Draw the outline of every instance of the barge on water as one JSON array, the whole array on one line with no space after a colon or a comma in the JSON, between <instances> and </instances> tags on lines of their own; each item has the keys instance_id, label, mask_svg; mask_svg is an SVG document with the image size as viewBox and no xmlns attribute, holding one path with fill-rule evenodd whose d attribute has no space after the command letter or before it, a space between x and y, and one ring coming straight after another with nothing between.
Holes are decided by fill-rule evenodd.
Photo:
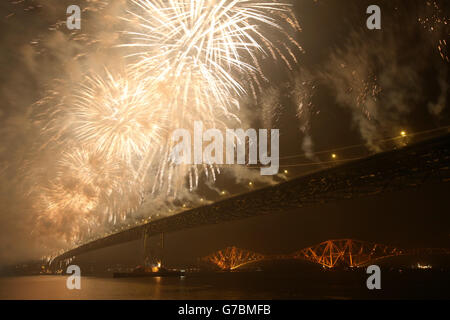
<instances>
[{"instance_id":1,"label":"barge on water","mask_svg":"<svg viewBox=\"0 0 450 320\"><path fill-rule=\"evenodd\" d=\"M172 270L168 270L163 268L159 268L156 270L149 270L146 268L139 268L140 267L137 268L131 272L114 272L113 275L114 278L129 278L152 277L177 277L184 276L184 271Z\"/></svg>"}]
</instances>

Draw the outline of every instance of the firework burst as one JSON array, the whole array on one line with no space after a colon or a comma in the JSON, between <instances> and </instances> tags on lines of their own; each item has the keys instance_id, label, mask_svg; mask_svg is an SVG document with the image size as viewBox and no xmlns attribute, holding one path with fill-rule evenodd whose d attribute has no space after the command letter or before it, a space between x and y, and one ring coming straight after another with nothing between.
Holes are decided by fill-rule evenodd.
<instances>
[{"instance_id":1,"label":"firework burst","mask_svg":"<svg viewBox=\"0 0 450 320\"><path fill-rule=\"evenodd\" d=\"M134 158L142 158L154 146L159 149L161 135L161 124L166 121L165 116L160 103L151 103L158 100L157 93L149 91L145 84L131 81L126 78L118 76L115 77L106 71L106 78L98 76L88 77L74 97L73 104L68 106L71 110L74 138L82 145L91 147L94 151L102 154L107 158L119 158L131 163Z\"/></svg>"},{"instance_id":2,"label":"firework burst","mask_svg":"<svg viewBox=\"0 0 450 320\"><path fill-rule=\"evenodd\" d=\"M210 119L216 117L213 113L231 116L230 107L239 105L239 97L247 93L246 86L243 80L251 79L258 86L265 77L260 66L262 57L270 56L274 60L282 60L290 68L297 60L296 55L291 48L302 49L289 31L300 31L300 26L291 11L290 5L269 1L226 0L216 1L203 0L195 1L176 1L134 0L126 19L131 30L125 32L129 43L120 45L132 48L132 53L128 56L136 58L130 67L137 77L143 77L159 84L169 90L173 107L185 109L188 101L192 111L205 113ZM276 21L284 21L290 30L283 29ZM273 41L264 35L272 32Z\"/></svg>"},{"instance_id":3,"label":"firework burst","mask_svg":"<svg viewBox=\"0 0 450 320\"><path fill-rule=\"evenodd\" d=\"M39 186L33 186L36 203L42 213L40 221L61 221L68 212L79 215L69 235L71 240L81 238L81 234L88 234L95 226L124 220L141 205L143 200L156 193L176 196L179 190L193 190L199 185L199 176L202 172L208 179L215 180L221 168L214 166L176 166L170 157L175 142L171 137L172 131L182 128L193 131L194 121L201 121L208 128L229 128L240 122L238 111L241 99L250 92L255 96L267 79L264 73L264 59L279 61L290 70L297 61L297 54L302 51L293 34L301 29L289 6L275 1L222 0L218 1L204 0L193 1L171 0L132 0L122 20L123 31L113 47L125 48L123 71L117 72L115 67L107 67L100 74L89 70L67 95L56 91L38 104L40 113L36 122L41 128L42 141L36 149L59 154L54 176L42 178ZM59 101L49 108L41 108L53 101L53 97L60 97Z\"/></svg>"}]
</instances>

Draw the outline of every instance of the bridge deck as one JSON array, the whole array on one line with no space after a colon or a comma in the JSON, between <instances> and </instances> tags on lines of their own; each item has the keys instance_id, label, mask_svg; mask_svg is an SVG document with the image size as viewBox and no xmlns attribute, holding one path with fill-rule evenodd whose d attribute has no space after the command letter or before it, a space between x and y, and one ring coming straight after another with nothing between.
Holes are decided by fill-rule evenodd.
<instances>
[{"instance_id":1,"label":"bridge deck","mask_svg":"<svg viewBox=\"0 0 450 320\"><path fill-rule=\"evenodd\" d=\"M422 142L396 150L378 154L364 159L351 162L304 176L273 186L230 198L172 216L153 221L147 224L129 229L89 243L64 253L54 259L53 263L91 251L123 243L140 239L145 232L151 235L172 232L188 228L214 224L261 215L296 209L306 206L334 201L374 195L395 190L418 187L424 184L450 182L450 134L441 137Z\"/></svg>"}]
</instances>

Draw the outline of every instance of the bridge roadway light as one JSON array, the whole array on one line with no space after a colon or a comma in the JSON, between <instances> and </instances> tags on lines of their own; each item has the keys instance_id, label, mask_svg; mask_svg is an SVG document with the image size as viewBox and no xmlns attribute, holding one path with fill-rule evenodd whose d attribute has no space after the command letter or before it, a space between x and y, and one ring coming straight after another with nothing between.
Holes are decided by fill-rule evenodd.
<instances>
[{"instance_id":1,"label":"bridge roadway light","mask_svg":"<svg viewBox=\"0 0 450 320\"><path fill-rule=\"evenodd\" d=\"M402 137L406 137L407 136L407 132L403 130L404 131L400 131L402 132L400 133Z\"/></svg>"}]
</instances>

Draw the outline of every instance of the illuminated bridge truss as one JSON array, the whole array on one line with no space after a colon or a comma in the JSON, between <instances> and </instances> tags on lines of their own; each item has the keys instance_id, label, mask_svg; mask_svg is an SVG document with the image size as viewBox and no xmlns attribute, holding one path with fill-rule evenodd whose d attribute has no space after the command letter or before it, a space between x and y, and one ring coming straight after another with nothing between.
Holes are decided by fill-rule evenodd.
<instances>
[{"instance_id":1,"label":"illuminated bridge truss","mask_svg":"<svg viewBox=\"0 0 450 320\"><path fill-rule=\"evenodd\" d=\"M423 255L450 254L450 249L413 249L407 250L381 244L348 239L326 241L314 246L306 248L289 255L265 255L234 247L221 250L201 259L204 262L209 263L222 270L232 271L253 263L261 261L288 260L292 259L309 261L330 269L338 267L360 267L369 265L377 261L396 256L415 255Z\"/></svg>"},{"instance_id":2,"label":"illuminated bridge truss","mask_svg":"<svg viewBox=\"0 0 450 320\"><path fill-rule=\"evenodd\" d=\"M332 240L324 242L312 247L306 248L294 254L293 257L297 259L302 259L317 263L325 267L332 268L341 265L351 267L356 267L363 266L378 260L394 256L404 255L407 251L400 249L384 245L348 239L344 239L342 240Z\"/></svg>"},{"instance_id":3,"label":"illuminated bridge truss","mask_svg":"<svg viewBox=\"0 0 450 320\"><path fill-rule=\"evenodd\" d=\"M223 250L220 250L207 257L202 260L212 263L218 267L223 270L235 270L244 265L255 262L260 261L265 259L264 255L241 249L234 247L229 247Z\"/></svg>"},{"instance_id":4,"label":"illuminated bridge truss","mask_svg":"<svg viewBox=\"0 0 450 320\"><path fill-rule=\"evenodd\" d=\"M215 224L267 214L297 210L303 207L346 199L353 199L410 188L415 188L428 184L441 184L450 182L450 135L426 141L400 149L378 154L364 159L350 162L300 177L281 184L240 195L205 206L192 209L176 215L153 221L147 224L139 226L96 240L64 253L53 260L57 264L80 254L127 242L141 239L147 234L151 236L207 225ZM332 247L332 252L338 249Z\"/></svg>"}]
</instances>

